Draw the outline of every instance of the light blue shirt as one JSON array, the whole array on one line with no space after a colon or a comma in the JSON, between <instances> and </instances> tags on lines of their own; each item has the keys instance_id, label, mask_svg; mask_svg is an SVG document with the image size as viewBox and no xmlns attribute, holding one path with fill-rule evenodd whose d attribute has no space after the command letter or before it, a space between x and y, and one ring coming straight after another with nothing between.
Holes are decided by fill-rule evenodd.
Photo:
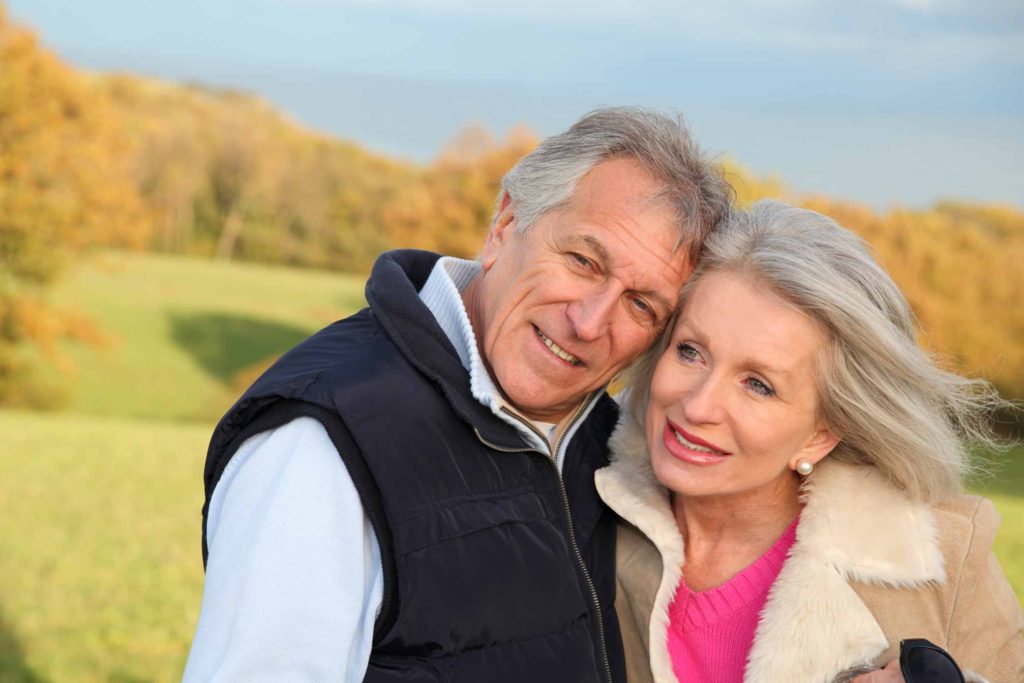
<instances>
[{"instance_id":1,"label":"light blue shirt","mask_svg":"<svg viewBox=\"0 0 1024 683\"><path fill-rule=\"evenodd\" d=\"M370 655L374 623L382 601L383 573L378 542L347 470L322 424L305 416L244 441L229 463L212 494L207 521L208 561L200 615L184 675L184 681L322 681L357 683L363 680ZM439 260L419 295L446 334L469 373L474 397L521 432L537 449L550 453L550 446L527 427L500 410L503 401L479 355L476 341L460 292L481 270L477 262L445 257ZM544 433L551 435L555 425L533 423ZM567 445L582 419L578 419L562 442ZM564 458L565 445L555 457L560 471Z\"/></svg>"}]
</instances>

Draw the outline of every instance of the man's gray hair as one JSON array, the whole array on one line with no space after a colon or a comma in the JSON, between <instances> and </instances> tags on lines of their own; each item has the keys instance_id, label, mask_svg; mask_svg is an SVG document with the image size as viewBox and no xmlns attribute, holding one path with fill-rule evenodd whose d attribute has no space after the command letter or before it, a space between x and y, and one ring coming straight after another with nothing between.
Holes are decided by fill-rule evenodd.
<instances>
[{"instance_id":1,"label":"man's gray hair","mask_svg":"<svg viewBox=\"0 0 1024 683\"><path fill-rule=\"evenodd\" d=\"M828 457L877 467L886 477L916 500L934 501L960 491L970 468L969 446L997 446L989 428L992 411L1008 406L987 382L945 371L916 344L914 317L904 296L861 238L824 215L775 201L760 201L747 212L732 213L707 240L698 267L681 292L682 306L699 282L710 273L726 272L750 279L760 290L773 292L819 325L829 339L817 361L816 375L820 417L842 440ZM636 364L628 404L630 418L643 425L655 364L671 342L674 320L661 341Z\"/></svg>"},{"instance_id":2,"label":"man's gray hair","mask_svg":"<svg viewBox=\"0 0 1024 683\"><path fill-rule=\"evenodd\" d=\"M501 187L503 192L507 192L516 212L516 231L525 233L548 212L562 208L570 201L577 183L598 164L616 158L631 158L636 160L655 178L665 185L659 196L676 212L680 245L686 245L692 263L709 231L722 219L731 206L733 191L717 166L703 154L692 138L681 117L674 119L651 110L632 107L616 107L595 110L581 118L567 132L547 138L504 176Z\"/></svg>"}]
</instances>

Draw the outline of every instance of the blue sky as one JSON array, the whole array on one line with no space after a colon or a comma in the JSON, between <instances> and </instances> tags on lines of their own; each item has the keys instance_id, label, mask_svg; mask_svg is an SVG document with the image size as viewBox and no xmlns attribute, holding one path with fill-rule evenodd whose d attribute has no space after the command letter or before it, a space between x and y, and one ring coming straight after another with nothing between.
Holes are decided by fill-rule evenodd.
<instances>
[{"instance_id":1,"label":"blue sky","mask_svg":"<svg viewBox=\"0 0 1024 683\"><path fill-rule=\"evenodd\" d=\"M561 130L589 108L611 104L641 104L684 113L705 148L730 155L757 173L780 175L794 189L825 192L882 207L895 203L921 207L941 197L1024 203L1024 2L1017 0L709 0L700 4L674 0L506 1L427 0L107 0L7 0L13 17L39 30L45 43L75 65L230 86L256 91L310 126L392 154L426 161L467 122L479 122L499 133L522 121L544 135Z\"/></svg>"}]
</instances>

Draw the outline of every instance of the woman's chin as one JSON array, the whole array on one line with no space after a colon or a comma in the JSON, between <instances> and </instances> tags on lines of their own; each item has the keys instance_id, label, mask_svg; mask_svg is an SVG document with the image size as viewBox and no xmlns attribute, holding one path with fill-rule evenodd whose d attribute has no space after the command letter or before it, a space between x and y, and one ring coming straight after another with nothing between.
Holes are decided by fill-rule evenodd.
<instances>
[{"instance_id":1,"label":"woman's chin","mask_svg":"<svg viewBox=\"0 0 1024 683\"><path fill-rule=\"evenodd\" d=\"M723 478L726 462L700 463L692 463L677 457L670 453L663 452L652 455L652 468L656 477L660 483L675 494L687 496L697 496L714 495L725 491Z\"/></svg>"}]
</instances>

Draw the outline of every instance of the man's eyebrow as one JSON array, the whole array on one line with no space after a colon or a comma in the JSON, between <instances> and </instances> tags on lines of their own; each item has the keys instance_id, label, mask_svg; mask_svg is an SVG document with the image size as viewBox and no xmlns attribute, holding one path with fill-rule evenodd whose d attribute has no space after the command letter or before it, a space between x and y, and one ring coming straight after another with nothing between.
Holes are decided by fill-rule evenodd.
<instances>
[{"instance_id":1,"label":"man's eyebrow","mask_svg":"<svg viewBox=\"0 0 1024 683\"><path fill-rule=\"evenodd\" d=\"M577 237L577 239L581 241L595 251L597 255L606 265L610 265L612 258L606 247L600 240L593 236L588 234L584 234Z\"/></svg>"},{"instance_id":2,"label":"man's eyebrow","mask_svg":"<svg viewBox=\"0 0 1024 683\"><path fill-rule=\"evenodd\" d=\"M591 248L605 265L607 267L613 266L611 254L600 240L593 236L588 234L584 234L575 238L584 243ZM653 300L666 311L672 311L675 305L669 302L663 295L654 290L632 290L640 294Z\"/></svg>"},{"instance_id":3,"label":"man's eyebrow","mask_svg":"<svg viewBox=\"0 0 1024 683\"><path fill-rule=\"evenodd\" d=\"M654 300L666 311L671 312L674 308L674 304L670 303L666 298L659 293L653 290L637 292Z\"/></svg>"}]
</instances>

